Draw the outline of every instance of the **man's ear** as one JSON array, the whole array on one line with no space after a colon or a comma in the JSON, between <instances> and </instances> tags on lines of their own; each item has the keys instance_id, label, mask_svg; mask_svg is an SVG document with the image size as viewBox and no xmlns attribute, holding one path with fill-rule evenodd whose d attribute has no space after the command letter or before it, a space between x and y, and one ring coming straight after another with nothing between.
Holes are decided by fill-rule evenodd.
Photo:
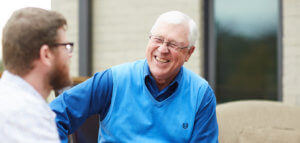
<instances>
[{"instance_id":1,"label":"man's ear","mask_svg":"<svg viewBox=\"0 0 300 143\"><path fill-rule=\"evenodd\" d=\"M188 50L188 54L185 59L185 62L187 62L194 51L195 47L196 46L191 46Z\"/></svg>"},{"instance_id":2,"label":"man's ear","mask_svg":"<svg viewBox=\"0 0 300 143\"><path fill-rule=\"evenodd\" d=\"M45 65L50 66L52 65L52 62L54 57L54 53L51 51L49 46L44 44L40 49L40 58L41 62Z\"/></svg>"}]
</instances>

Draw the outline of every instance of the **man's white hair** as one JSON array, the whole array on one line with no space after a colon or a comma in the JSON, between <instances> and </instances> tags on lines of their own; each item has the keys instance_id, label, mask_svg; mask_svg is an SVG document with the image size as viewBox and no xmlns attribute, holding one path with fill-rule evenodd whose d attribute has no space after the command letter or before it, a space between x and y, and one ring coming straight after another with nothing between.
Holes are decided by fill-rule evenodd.
<instances>
[{"instance_id":1,"label":"man's white hair","mask_svg":"<svg viewBox=\"0 0 300 143\"><path fill-rule=\"evenodd\" d=\"M153 26L151 30L151 34L156 27L157 27L160 22L164 22L172 24L177 24L186 23L188 24L189 32L188 38L189 42L189 49L191 46L195 46L195 43L197 39L198 33L197 27L196 24L193 19L190 18L190 17L183 13L179 11L171 11L164 13L159 16Z\"/></svg>"}]
</instances>

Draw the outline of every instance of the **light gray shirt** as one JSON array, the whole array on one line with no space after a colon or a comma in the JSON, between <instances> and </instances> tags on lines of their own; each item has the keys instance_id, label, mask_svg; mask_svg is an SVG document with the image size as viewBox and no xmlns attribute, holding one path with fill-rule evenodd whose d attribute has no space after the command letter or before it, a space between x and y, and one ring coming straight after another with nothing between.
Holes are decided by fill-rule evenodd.
<instances>
[{"instance_id":1,"label":"light gray shirt","mask_svg":"<svg viewBox=\"0 0 300 143\"><path fill-rule=\"evenodd\" d=\"M0 139L2 143L60 143L58 133L55 121L55 113L51 110L46 102L42 97L33 87L20 77L12 74L6 70L2 76L0 80Z\"/></svg>"}]
</instances>

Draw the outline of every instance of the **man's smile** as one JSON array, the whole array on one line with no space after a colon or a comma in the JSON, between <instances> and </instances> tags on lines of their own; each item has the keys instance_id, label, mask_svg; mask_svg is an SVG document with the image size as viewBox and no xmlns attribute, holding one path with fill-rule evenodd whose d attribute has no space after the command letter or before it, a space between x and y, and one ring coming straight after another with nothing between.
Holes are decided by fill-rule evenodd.
<instances>
[{"instance_id":1,"label":"man's smile","mask_svg":"<svg viewBox=\"0 0 300 143\"><path fill-rule=\"evenodd\" d=\"M157 57L159 56L154 56L155 60L161 63L167 63L171 61L163 58Z\"/></svg>"}]
</instances>

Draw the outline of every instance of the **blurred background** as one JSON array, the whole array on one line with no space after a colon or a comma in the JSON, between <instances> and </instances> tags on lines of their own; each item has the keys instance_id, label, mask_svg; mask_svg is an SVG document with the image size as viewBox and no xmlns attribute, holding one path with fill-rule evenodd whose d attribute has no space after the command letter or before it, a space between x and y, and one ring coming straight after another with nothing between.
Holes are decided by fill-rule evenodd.
<instances>
[{"instance_id":1,"label":"blurred background","mask_svg":"<svg viewBox=\"0 0 300 143\"><path fill-rule=\"evenodd\" d=\"M54 10L63 14L68 19L68 38L75 43L75 49L71 63L71 73L73 77L91 76L95 73L119 64L145 58L145 51L148 40L149 32L156 19L161 13L173 10L182 11L194 19L198 25L200 35L196 44L196 50L185 66L208 80L215 91L218 103L240 100L253 99L263 99L277 101L300 106L300 78L299 74L300 68L300 36L300 1L296 0L190 0L151 0L34 0L11 0L3 2L0 6L1 11L0 20L1 31L7 20L14 10L24 7L31 6ZM0 71L4 70L0 62Z\"/></svg>"}]
</instances>

